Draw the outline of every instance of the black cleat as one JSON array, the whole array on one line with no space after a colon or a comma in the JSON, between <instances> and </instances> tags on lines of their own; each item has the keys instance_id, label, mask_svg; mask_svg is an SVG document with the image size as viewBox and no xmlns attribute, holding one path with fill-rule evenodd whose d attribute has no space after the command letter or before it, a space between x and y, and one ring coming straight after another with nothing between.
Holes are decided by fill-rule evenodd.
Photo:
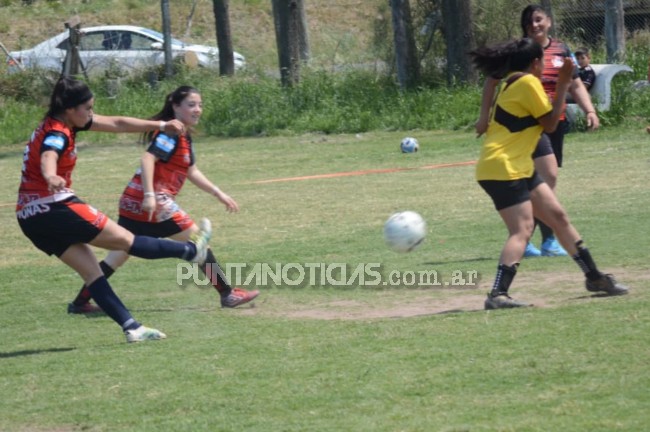
<instances>
[{"instance_id":1,"label":"black cleat","mask_svg":"<svg viewBox=\"0 0 650 432\"><path fill-rule=\"evenodd\" d=\"M512 298L506 293L501 293L494 295L488 294L483 307L487 310L498 309L516 308L523 307L528 307L532 306L531 304L518 301Z\"/></svg>"},{"instance_id":2,"label":"black cleat","mask_svg":"<svg viewBox=\"0 0 650 432\"><path fill-rule=\"evenodd\" d=\"M625 285L619 284L611 274L601 274L600 278L596 280L586 280L586 289L591 292L603 292L611 296L624 295L629 292L629 288Z\"/></svg>"}]
</instances>

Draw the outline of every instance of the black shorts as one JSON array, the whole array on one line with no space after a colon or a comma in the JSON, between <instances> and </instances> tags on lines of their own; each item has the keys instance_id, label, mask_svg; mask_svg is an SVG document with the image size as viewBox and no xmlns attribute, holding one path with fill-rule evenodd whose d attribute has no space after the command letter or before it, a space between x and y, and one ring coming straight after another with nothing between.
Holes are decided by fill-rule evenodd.
<instances>
[{"instance_id":1,"label":"black shorts","mask_svg":"<svg viewBox=\"0 0 650 432\"><path fill-rule=\"evenodd\" d=\"M498 211L530 200L530 192L543 182L542 178L534 171L533 177L515 180L483 180L479 181L480 185L492 199L496 209Z\"/></svg>"},{"instance_id":2,"label":"black shorts","mask_svg":"<svg viewBox=\"0 0 650 432\"><path fill-rule=\"evenodd\" d=\"M551 134L543 133L533 154L533 159L553 154L556 156L558 167L562 167L563 157L563 145L564 137L568 129L569 125L566 120L563 120L558 123L557 129Z\"/></svg>"},{"instance_id":3,"label":"black shorts","mask_svg":"<svg viewBox=\"0 0 650 432\"><path fill-rule=\"evenodd\" d=\"M135 235L139 235L160 238L166 238L183 231L183 228L177 224L175 219L170 219L160 222L149 222L137 221L120 215L117 223Z\"/></svg>"},{"instance_id":4,"label":"black shorts","mask_svg":"<svg viewBox=\"0 0 650 432\"><path fill-rule=\"evenodd\" d=\"M19 225L24 234L29 238L36 247L49 255L61 256L71 245L81 243L89 243L99 234L109 220L107 216L74 196L65 200L51 203L33 204L25 206L16 213Z\"/></svg>"}]
</instances>

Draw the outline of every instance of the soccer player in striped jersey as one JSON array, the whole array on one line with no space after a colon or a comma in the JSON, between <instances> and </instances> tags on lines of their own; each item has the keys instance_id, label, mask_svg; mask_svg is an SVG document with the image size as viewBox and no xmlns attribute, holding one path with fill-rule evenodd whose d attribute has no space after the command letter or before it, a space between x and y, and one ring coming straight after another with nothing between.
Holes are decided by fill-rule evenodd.
<instances>
[{"instance_id":1,"label":"soccer player in striped jersey","mask_svg":"<svg viewBox=\"0 0 650 432\"><path fill-rule=\"evenodd\" d=\"M109 219L106 215L79 199L71 188L73 171L77 162L76 135L83 131L145 133L159 128L170 134L183 133L186 125L176 120L164 122L119 116L104 116L94 113L94 96L84 82L62 77L54 87L48 112L42 122L36 129L25 149L16 209L16 214L20 228L36 247L49 255L54 255L80 275L88 288L88 293L97 303L123 330L128 342L166 338L165 334L158 330L146 327L137 322L112 289L102 271L92 250L89 245L149 259L178 257L195 263L205 261L211 229L207 220L196 238L180 242L133 234Z\"/></svg>"},{"instance_id":2,"label":"soccer player in striped jersey","mask_svg":"<svg viewBox=\"0 0 650 432\"><path fill-rule=\"evenodd\" d=\"M141 158L141 165L127 185L120 199L118 224L135 234L186 241L198 232L199 228L188 214L176 202L176 197L187 179L203 191L213 196L224 205L229 212L237 212L239 207L236 201L209 180L199 169L195 162L190 129L198 124L202 111L202 99L198 90L188 86L181 86L167 96L160 112L151 118L157 121L181 121L187 132L175 135L160 131L151 132L144 136L149 145ZM212 251L208 248L205 262L199 265L219 294L222 307L233 308L252 301L260 292L256 290L249 291L230 286ZM90 301L90 295L85 284L75 299L68 306L68 313L90 313L99 311ZM100 264L105 276L110 277L130 256L121 251L111 251Z\"/></svg>"}]
</instances>

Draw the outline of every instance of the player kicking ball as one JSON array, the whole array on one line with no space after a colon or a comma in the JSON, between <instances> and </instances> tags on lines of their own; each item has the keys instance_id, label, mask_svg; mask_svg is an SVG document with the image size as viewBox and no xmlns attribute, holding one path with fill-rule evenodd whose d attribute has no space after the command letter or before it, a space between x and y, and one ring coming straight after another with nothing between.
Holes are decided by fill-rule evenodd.
<instances>
[{"instance_id":1,"label":"player kicking ball","mask_svg":"<svg viewBox=\"0 0 650 432\"><path fill-rule=\"evenodd\" d=\"M228 212L237 212L240 208L235 200L215 185L200 171L195 162L189 130L198 123L202 112L202 99L197 89L187 86L181 86L167 96L161 111L151 118L160 122L160 130L146 134L145 139L150 145L141 157L141 165L126 187L120 199L118 224L134 234L185 241L190 240L201 231L210 227L197 226L188 214L174 200L182 188L186 179L224 204ZM225 308L233 308L249 302L258 297L259 291L248 291L230 286L211 249L207 247L206 259L198 264L219 294L221 306ZM91 295L85 284L75 299L68 306L68 313L80 314L101 312L100 308L90 302ZM112 251L99 264L107 279L123 264L128 260L129 255L121 251ZM185 126L185 132L178 135L164 133L166 123L173 120L181 121Z\"/></svg>"}]
</instances>

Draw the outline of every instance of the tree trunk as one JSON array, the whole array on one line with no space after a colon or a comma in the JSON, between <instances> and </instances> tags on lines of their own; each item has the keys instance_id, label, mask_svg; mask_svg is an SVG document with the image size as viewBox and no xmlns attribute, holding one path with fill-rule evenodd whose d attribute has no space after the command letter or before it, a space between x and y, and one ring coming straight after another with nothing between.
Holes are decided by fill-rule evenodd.
<instances>
[{"instance_id":1,"label":"tree trunk","mask_svg":"<svg viewBox=\"0 0 650 432\"><path fill-rule=\"evenodd\" d=\"M623 0L606 0L605 5L605 33L607 56L607 63L616 63L623 62L625 58L625 36L624 15Z\"/></svg>"},{"instance_id":2,"label":"tree trunk","mask_svg":"<svg viewBox=\"0 0 650 432\"><path fill-rule=\"evenodd\" d=\"M216 27L217 42L219 50L219 68L221 76L230 76L234 75L235 69L229 18L229 0L213 0L213 5Z\"/></svg>"},{"instance_id":3,"label":"tree trunk","mask_svg":"<svg viewBox=\"0 0 650 432\"><path fill-rule=\"evenodd\" d=\"M276 40L278 52L280 73L283 86L290 86L298 82L300 77L300 55L299 38L298 34L300 27L299 23L300 19L299 7L298 3L302 0L273 0L273 10L275 22L276 36Z\"/></svg>"},{"instance_id":4,"label":"tree trunk","mask_svg":"<svg viewBox=\"0 0 650 432\"><path fill-rule=\"evenodd\" d=\"M419 62L413 32L409 0L391 0L393 30L396 59L397 77L400 87L403 89L415 88L420 82Z\"/></svg>"},{"instance_id":5,"label":"tree trunk","mask_svg":"<svg viewBox=\"0 0 650 432\"><path fill-rule=\"evenodd\" d=\"M311 53L308 32L308 26L304 4L304 0L299 0L295 3L297 3L299 17L298 22L298 31L300 60L305 63L309 61L311 57Z\"/></svg>"},{"instance_id":6,"label":"tree trunk","mask_svg":"<svg viewBox=\"0 0 650 432\"><path fill-rule=\"evenodd\" d=\"M190 35L191 26L192 26L193 17L195 13L198 0L193 0L191 10L189 15L188 15L185 34L184 35L185 38L188 38Z\"/></svg>"},{"instance_id":7,"label":"tree trunk","mask_svg":"<svg viewBox=\"0 0 650 432\"><path fill-rule=\"evenodd\" d=\"M444 33L447 49L447 78L448 84L476 82L477 78L477 74L475 70L472 66L470 58L467 54L474 46L474 36L472 28L471 7L470 0L442 0L442 11L444 27Z\"/></svg>"},{"instance_id":8,"label":"tree trunk","mask_svg":"<svg viewBox=\"0 0 650 432\"><path fill-rule=\"evenodd\" d=\"M165 76L169 77L173 76L173 61L171 45L172 36L171 35L171 24L169 4L169 0L161 0L162 24L164 40L163 46L164 48L164 54Z\"/></svg>"}]
</instances>

